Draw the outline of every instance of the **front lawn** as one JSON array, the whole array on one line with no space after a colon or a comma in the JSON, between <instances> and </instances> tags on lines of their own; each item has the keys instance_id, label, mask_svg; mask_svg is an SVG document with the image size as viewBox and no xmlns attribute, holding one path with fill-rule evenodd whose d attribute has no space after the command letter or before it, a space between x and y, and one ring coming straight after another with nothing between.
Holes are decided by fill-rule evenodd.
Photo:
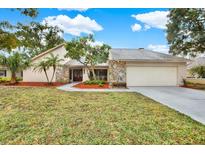
<instances>
[{"instance_id":1,"label":"front lawn","mask_svg":"<svg viewBox=\"0 0 205 154\"><path fill-rule=\"evenodd\" d=\"M205 126L193 120L188 117L177 112L148 98L136 93L122 93L78 92L65 92L52 88L23 88L17 87L13 88L5 87L6 88L0 87L0 144L205 144Z\"/></svg>"}]
</instances>

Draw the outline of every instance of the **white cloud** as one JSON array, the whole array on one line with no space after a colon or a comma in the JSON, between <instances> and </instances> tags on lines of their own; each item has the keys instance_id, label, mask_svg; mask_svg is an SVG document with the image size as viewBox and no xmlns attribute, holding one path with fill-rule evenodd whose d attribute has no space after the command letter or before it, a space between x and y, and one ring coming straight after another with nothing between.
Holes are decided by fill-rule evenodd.
<instances>
[{"instance_id":1,"label":"white cloud","mask_svg":"<svg viewBox=\"0 0 205 154\"><path fill-rule=\"evenodd\" d=\"M145 25L144 28L144 30L147 30L151 28L149 25Z\"/></svg>"},{"instance_id":2,"label":"white cloud","mask_svg":"<svg viewBox=\"0 0 205 154\"><path fill-rule=\"evenodd\" d=\"M59 11L65 10L68 11L76 11L83 12L88 10L88 8L58 8Z\"/></svg>"},{"instance_id":3,"label":"white cloud","mask_svg":"<svg viewBox=\"0 0 205 154\"><path fill-rule=\"evenodd\" d=\"M89 42L89 43L92 47L97 46L101 46L105 43L101 41L96 41L94 42Z\"/></svg>"},{"instance_id":4,"label":"white cloud","mask_svg":"<svg viewBox=\"0 0 205 154\"><path fill-rule=\"evenodd\" d=\"M159 52L168 54L169 48L167 45L156 45L150 44L150 46L149 44L147 48L151 50Z\"/></svg>"},{"instance_id":5,"label":"white cloud","mask_svg":"<svg viewBox=\"0 0 205 154\"><path fill-rule=\"evenodd\" d=\"M142 28L140 24L135 24L131 26L131 28L133 32L138 31L140 31Z\"/></svg>"},{"instance_id":6,"label":"white cloud","mask_svg":"<svg viewBox=\"0 0 205 154\"><path fill-rule=\"evenodd\" d=\"M132 17L141 22L145 24L145 30L151 28L166 29L166 24L168 20L167 16L169 12L170 11L155 11L153 12L146 13L140 14L132 15Z\"/></svg>"},{"instance_id":7,"label":"white cloud","mask_svg":"<svg viewBox=\"0 0 205 154\"><path fill-rule=\"evenodd\" d=\"M48 25L53 26L57 26L64 31L64 33L70 34L76 36L80 36L82 32L83 33L88 34L93 34L95 30L96 31L100 31L103 30L103 27L100 25L94 20L89 18L90 17L85 17L80 14L79 13L76 17L72 18L69 18L71 17L65 15L51 16L46 17L42 22L43 23L48 23Z\"/></svg>"}]
</instances>

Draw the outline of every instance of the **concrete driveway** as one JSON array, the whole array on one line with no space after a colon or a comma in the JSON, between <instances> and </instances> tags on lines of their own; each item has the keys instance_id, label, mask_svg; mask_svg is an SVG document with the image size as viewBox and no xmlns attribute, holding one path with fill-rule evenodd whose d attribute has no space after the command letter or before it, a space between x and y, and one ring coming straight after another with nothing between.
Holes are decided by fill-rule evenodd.
<instances>
[{"instance_id":1,"label":"concrete driveway","mask_svg":"<svg viewBox=\"0 0 205 154\"><path fill-rule=\"evenodd\" d=\"M201 122L201 123L205 124L205 91L196 90L192 89L177 87L129 87L130 89L142 94L153 99L154 100L170 107L180 112L185 114L185 115L189 116L197 121Z\"/></svg>"}]
</instances>

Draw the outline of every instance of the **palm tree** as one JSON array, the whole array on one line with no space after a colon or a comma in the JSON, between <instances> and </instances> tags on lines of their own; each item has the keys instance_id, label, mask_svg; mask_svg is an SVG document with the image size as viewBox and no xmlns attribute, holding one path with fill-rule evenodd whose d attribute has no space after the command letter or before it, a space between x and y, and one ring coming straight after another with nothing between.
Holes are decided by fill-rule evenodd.
<instances>
[{"instance_id":1,"label":"palm tree","mask_svg":"<svg viewBox=\"0 0 205 154\"><path fill-rule=\"evenodd\" d=\"M52 82L56 71L57 66L59 66L61 61L63 61L63 59L60 59L58 55L55 56L55 55L51 53L50 55L51 56L46 58L46 62L48 63L49 67L52 67L53 68L53 72L50 82Z\"/></svg>"},{"instance_id":2,"label":"palm tree","mask_svg":"<svg viewBox=\"0 0 205 154\"><path fill-rule=\"evenodd\" d=\"M48 83L49 83L49 79L48 76L47 71L50 67L48 64L48 62L44 60L45 61L42 61L34 66L34 70L38 70L40 72L44 71L42 72L44 72Z\"/></svg>"},{"instance_id":3,"label":"palm tree","mask_svg":"<svg viewBox=\"0 0 205 154\"><path fill-rule=\"evenodd\" d=\"M2 54L0 56L0 65L6 66L11 72L11 83L13 84L17 82L16 77L16 73L19 72L23 71L25 69L30 66L30 61L26 55L24 54L22 54L18 52L11 52L6 55Z\"/></svg>"},{"instance_id":4,"label":"palm tree","mask_svg":"<svg viewBox=\"0 0 205 154\"><path fill-rule=\"evenodd\" d=\"M45 60L44 60L37 64L34 68L34 70L39 70L37 71L42 72L42 70L45 74L46 78L48 82L48 83L52 83L56 70L57 66L61 64L59 63L64 60L63 59L59 59L59 56L58 55L54 56L51 52L50 57L46 57ZM51 66L53 68L53 72L50 82L49 79L47 71Z\"/></svg>"}]
</instances>

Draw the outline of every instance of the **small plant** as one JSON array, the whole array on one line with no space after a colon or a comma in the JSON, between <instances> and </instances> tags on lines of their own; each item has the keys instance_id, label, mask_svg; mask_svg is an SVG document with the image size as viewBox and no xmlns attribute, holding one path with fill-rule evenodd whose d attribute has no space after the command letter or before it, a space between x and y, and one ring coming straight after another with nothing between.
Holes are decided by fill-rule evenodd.
<instances>
[{"instance_id":1,"label":"small plant","mask_svg":"<svg viewBox=\"0 0 205 154\"><path fill-rule=\"evenodd\" d=\"M17 77L16 81L17 79L17 82L22 81L23 81L23 78L21 77Z\"/></svg>"},{"instance_id":2,"label":"small plant","mask_svg":"<svg viewBox=\"0 0 205 154\"><path fill-rule=\"evenodd\" d=\"M58 82L63 83L68 83L68 80L64 79L60 79L59 81L58 79Z\"/></svg>"},{"instance_id":3,"label":"small plant","mask_svg":"<svg viewBox=\"0 0 205 154\"><path fill-rule=\"evenodd\" d=\"M9 77L0 77L0 83L6 83L11 81L11 78Z\"/></svg>"},{"instance_id":4,"label":"small plant","mask_svg":"<svg viewBox=\"0 0 205 154\"><path fill-rule=\"evenodd\" d=\"M98 87L103 87L105 85L101 83L97 84L100 86Z\"/></svg>"},{"instance_id":5,"label":"small plant","mask_svg":"<svg viewBox=\"0 0 205 154\"><path fill-rule=\"evenodd\" d=\"M7 83L11 82L11 77L0 77L0 83ZM16 80L18 82L23 80L22 77L17 77Z\"/></svg>"},{"instance_id":6,"label":"small plant","mask_svg":"<svg viewBox=\"0 0 205 154\"><path fill-rule=\"evenodd\" d=\"M101 80L87 80L89 81L85 81L84 84L97 84L100 85L98 84L104 85L105 83L105 81Z\"/></svg>"}]
</instances>

